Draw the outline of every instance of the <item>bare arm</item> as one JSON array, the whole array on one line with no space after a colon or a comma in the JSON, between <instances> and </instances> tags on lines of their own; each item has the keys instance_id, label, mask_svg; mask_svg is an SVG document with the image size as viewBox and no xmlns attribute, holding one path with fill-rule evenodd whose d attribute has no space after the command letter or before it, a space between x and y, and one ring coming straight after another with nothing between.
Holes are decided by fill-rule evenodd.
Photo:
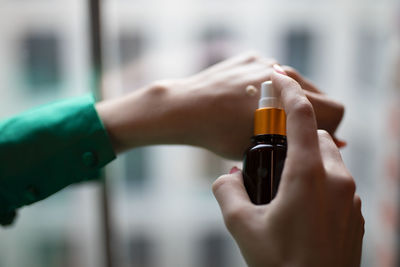
<instances>
[{"instance_id":1,"label":"bare arm","mask_svg":"<svg viewBox=\"0 0 400 267\"><path fill-rule=\"evenodd\" d=\"M246 93L246 86L252 85L258 88L262 82L270 79L276 61L272 59L266 59L254 53L245 53L222 62L192 76L182 79L158 81L132 93L114 100L105 101L97 104L96 108L106 127L111 137L114 148L119 152L138 146L157 144L185 144L204 147L222 156L239 159L246 148L252 135L253 115L259 96L258 90L255 95ZM321 113L325 114L318 123L322 128L329 124L328 130L332 135L343 115L343 108L342 104L331 105L331 100L325 96L322 101L316 102L317 108L317 114Z\"/></svg>"}]
</instances>

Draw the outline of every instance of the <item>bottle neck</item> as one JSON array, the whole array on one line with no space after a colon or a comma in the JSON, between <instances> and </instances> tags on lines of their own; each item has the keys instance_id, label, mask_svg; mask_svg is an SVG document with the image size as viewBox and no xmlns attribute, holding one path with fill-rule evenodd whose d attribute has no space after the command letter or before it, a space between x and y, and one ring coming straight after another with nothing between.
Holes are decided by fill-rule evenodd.
<instances>
[{"instance_id":1,"label":"bottle neck","mask_svg":"<svg viewBox=\"0 0 400 267\"><path fill-rule=\"evenodd\" d=\"M279 108L268 107L266 108L260 108L255 111L254 120L254 136L267 134L274 135L279 135L286 136L286 116L284 110Z\"/></svg>"}]
</instances>

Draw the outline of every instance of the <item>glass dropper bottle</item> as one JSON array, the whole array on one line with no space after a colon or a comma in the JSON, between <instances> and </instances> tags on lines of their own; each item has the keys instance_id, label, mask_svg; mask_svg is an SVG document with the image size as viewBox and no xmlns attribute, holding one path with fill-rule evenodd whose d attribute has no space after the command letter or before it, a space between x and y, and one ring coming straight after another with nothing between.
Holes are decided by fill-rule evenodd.
<instances>
[{"instance_id":1,"label":"glass dropper bottle","mask_svg":"<svg viewBox=\"0 0 400 267\"><path fill-rule=\"evenodd\" d=\"M261 87L261 97L259 101L259 106L254 115L254 135L251 140L251 145L245 153L243 163L243 176L244 184L251 201L255 204L267 204L274 198L277 192L286 156L287 147L286 134L286 116L280 101L280 93L273 86L272 81L265 81Z\"/></svg>"}]
</instances>

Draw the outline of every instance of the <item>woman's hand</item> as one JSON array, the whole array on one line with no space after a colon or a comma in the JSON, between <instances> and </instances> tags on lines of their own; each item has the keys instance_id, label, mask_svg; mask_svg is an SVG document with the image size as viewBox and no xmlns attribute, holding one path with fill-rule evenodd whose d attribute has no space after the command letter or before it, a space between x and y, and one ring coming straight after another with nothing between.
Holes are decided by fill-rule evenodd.
<instances>
[{"instance_id":1,"label":"woman's hand","mask_svg":"<svg viewBox=\"0 0 400 267\"><path fill-rule=\"evenodd\" d=\"M364 221L361 211L361 200L355 193L355 182L343 163L340 153L328 132L317 130L316 120L313 107L297 82L289 77L279 74L273 74L272 79L274 86L281 91L283 103L287 114L287 128L288 150L280 185L276 198L267 205L256 206L251 203L244 187L241 172L234 168L229 175L225 175L216 180L213 186L213 190L222 211L227 227L237 242L248 265L253 267L272 266L359 266L360 262L362 242L364 231Z\"/></svg>"},{"instance_id":2,"label":"woman's hand","mask_svg":"<svg viewBox=\"0 0 400 267\"><path fill-rule=\"evenodd\" d=\"M305 78L298 73L294 68L287 66L283 66L282 69L284 70L285 74L297 81L299 83L305 94L313 106L315 112L318 128L326 130L333 138L337 146L340 148L345 146L347 142L335 138L335 132L341 121L343 117L344 113L344 105L330 98L325 94L318 89L315 85Z\"/></svg>"},{"instance_id":3,"label":"woman's hand","mask_svg":"<svg viewBox=\"0 0 400 267\"><path fill-rule=\"evenodd\" d=\"M123 97L98 103L96 107L110 135L113 144L117 152L138 146L158 144L185 144L203 147L225 157L239 159L248 145L253 132L253 115L259 99L259 90L252 93L246 92L246 88L251 85L258 89L261 83L269 79L276 61L272 59L266 59L254 53L245 53L217 64L199 73L183 79L159 81ZM317 112L318 125L333 134L343 114L343 106L331 100L321 93L311 92L314 87L308 83L304 83L305 88ZM301 76L297 74L296 79L302 80ZM292 72L287 69L289 76Z\"/></svg>"},{"instance_id":4,"label":"woman's hand","mask_svg":"<svg viewBox=\"0 0 400 267\"><path fill-rule=\"evenodd\" d=\"M129 95L112 100L103 101L95 106L109 133L114 147L117 152L138 146L158 144L185 144L204 147L220 155L231 158L241 158L243 152L247 146L252 135L253 119L253 114L258 102L258 92L251 94L246 93L246 86L251 85L258 87L264 80L269 80L272 72L272 66L277 61L266 59L254 53L245 53L217 64L199 73L184 79L158 81Z\"/></svg>"}]
</instances>

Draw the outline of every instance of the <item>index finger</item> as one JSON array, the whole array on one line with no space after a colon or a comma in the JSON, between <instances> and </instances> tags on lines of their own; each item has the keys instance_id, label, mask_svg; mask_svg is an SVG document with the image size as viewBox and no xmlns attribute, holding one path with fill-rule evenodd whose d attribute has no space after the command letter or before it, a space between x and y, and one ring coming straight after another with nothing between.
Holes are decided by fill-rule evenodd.
<instances>
[{"instance_id":1,"label":"index finger","mask_svg":"<svg viewBox=\"0 0 400 267\"><path fill-rule=\"evenodd\" d=\"M243 221L247 221L249 212L253 206L251 202L244 186L241 172L238 169L237 171L228 175L224 175L218 178L213 184L213 192L217 200L224 218L225 223L229 231L234 234L240 227Z\"/></svg>"},{"instance_id":2,"label":"index finger","mask_svg":"<svg viewBox=\"0 0 400 267\"><path fill-rule=\"evenodd\" d=\"M271 77L273 85L277 90L281 92L281 98L286 114L286 123L288 146L287 157L295 161L303 162L312 158L318 157L320 154L316 120L314 111L312 105L305 95L300 86L295 80L285 75L274 72Z\"/></svg>"}]
</instances>

